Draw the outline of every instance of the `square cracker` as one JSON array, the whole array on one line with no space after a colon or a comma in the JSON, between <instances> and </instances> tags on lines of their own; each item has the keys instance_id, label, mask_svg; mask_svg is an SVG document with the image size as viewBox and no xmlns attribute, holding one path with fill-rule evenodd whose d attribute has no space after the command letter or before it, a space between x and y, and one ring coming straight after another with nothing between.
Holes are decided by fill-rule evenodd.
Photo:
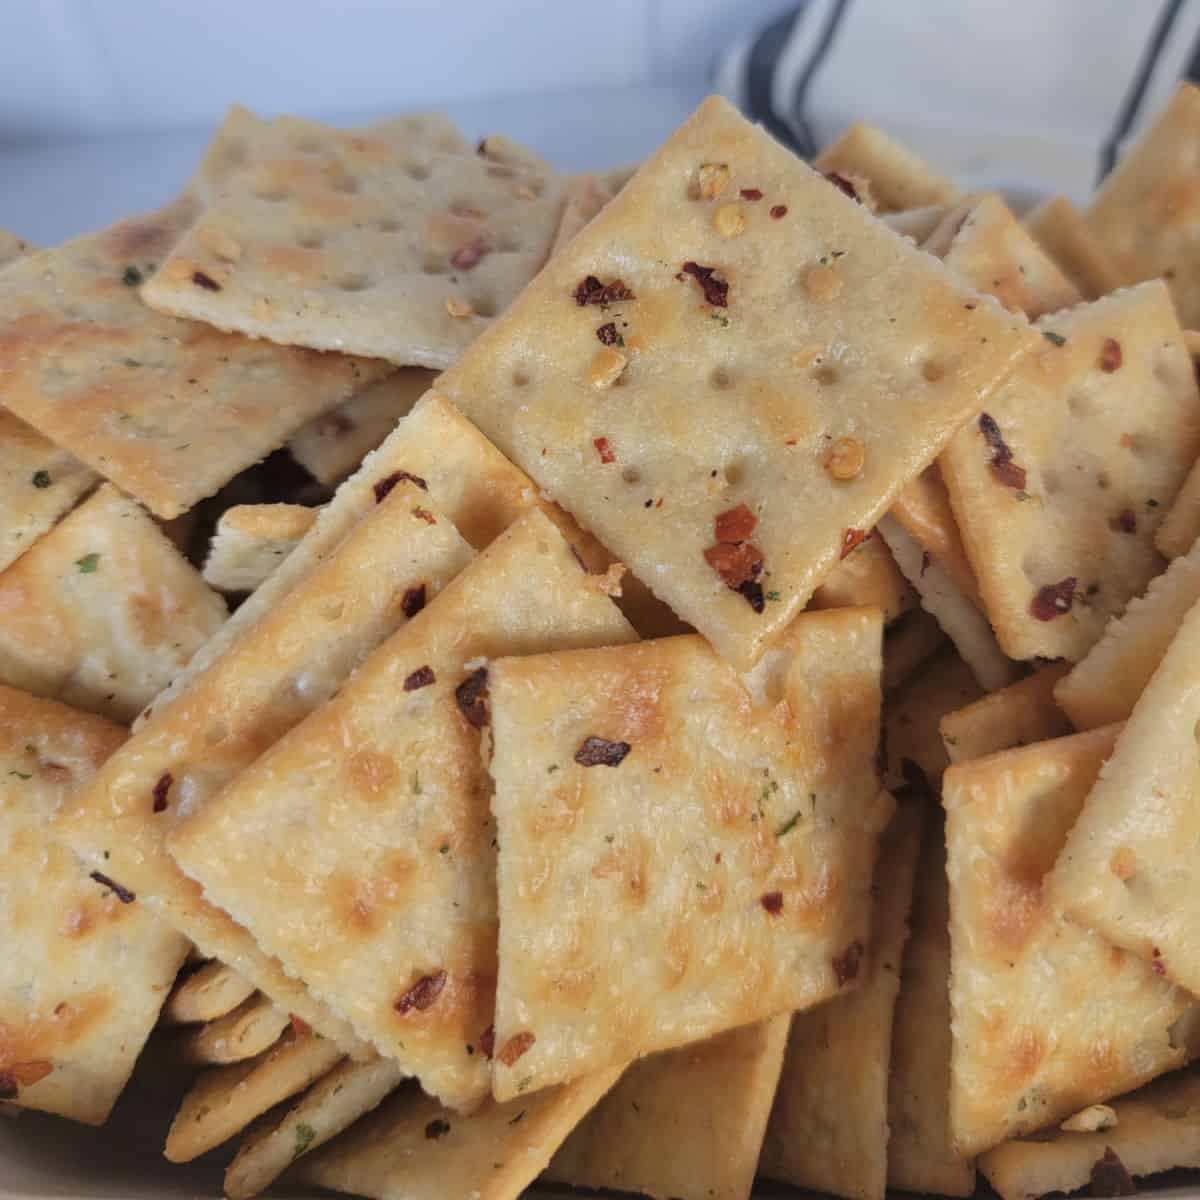
<instances>
[{"instance_id":1,"label":"square cracker","mask_svg":"<svg viewBox=\"0 0 1200 1200\"><path fill-rule=\"evenodd\" d=\"M967 761L1012 748L1066 736L1072 732L1071 722L1056 702L1055 688L1069 670L1069 664L1049 664L1039 668L1028 677L941 716L939 727L942 740L951 763Z\"/></svg>"},{"instance_id":2,"label":"square cracker","mask_svg":"<svg viewBox=\"0 0 1200 1200\"><path fill-rule=\"evenodd\" d=\"M609 1063L676 1046L827 998L854 976L868 930L868 893L879 831L891 813L891 798L879 790L874 761L879 722L880 620L878 609L836 609L799 617L780 646L745 683L698 637L681 637L612 649L575 651L496 661L490 668L500 924L492 1093L502 1100L586 1073Z\"/></svg>"},{"instance_id":3,"label":"square cracker","mask_svg":"<svg viewBox=\"0 0 1200 1200\"><path fill-rule=\"evenodd\" d=\"M1200 598L1200 543L1187 554L1175 559L1164 573L1151 581L1144 595L1133 598L1123 613L1108 623L1102 637L1055 688L1055 699L1078 730L1092 728L1126 719L1147 687L1188 613Z\"/></svg>"},{"instance_id":4,"label":"square cracker","mask_svg":"<svg viewBox=\"0 0 1200 1200\"><path fill-rule=\"evenodd\" d=\"M0 393L10 410L164 518L174 518L276 447L309 420L333 408L390 369L386 364L338 355L326 355L230 336L205 325L164 316L140 302L137 285L165 255L198 211L196 201L187 197L156 213L132 218L8 266L0 277Z\"/></svg>"},{"instance_id":5,"label":"square cracker","mask_svg":"<svg viewBox=\"0 0 1200 1200\"><path fill-rule=\"evenodd\" d=\"M1162 569L1153 539L1158 523L1200 450L1200 393L1165 286L1156 280L1040 320L1036 326L1046 337L1041 352L1028 358L986 403L985 412L955 435L939 462L991 622L1005 652L1015 659L1062 658L1077 662L1100 637L1106 623Z\"/></svg>"},{"instance_id":6,"label":"square cracker","mask_svg":"<svg viewBox=\"0 0 1200 1200\"><path fill-rule=\"evenodd\" d=\"M230 1139L278 1104L299 1093L333 1069L342 1058L342 1053L332 1042L316 1036L288 1031L268 1052L247 1061L209 1068L200 1074L184 1098L167 1136L164 1155L170 1162L188 1162Z\"/></svg>"},{"instance_id":7,"label":"square cracker","mask_svg":"<svg viewBox=\"0 0 1200 1200\"><path fill-rule=\"evenodd\" d=\"M341 131L312 122L296 122L298 144L262 154L236 171L168 254L143 290L145 300L157 309L274 342L373 356L404 366L447 367L537 271L549 253L562 207L561 182L548 170L432 148L420 142L390 139L376 131Z\"/></svg>"},{"instance_id":8,"label":"square cracker","mask_svg":"<svg viewBox=\"0 0 1200 1200\"><path fill-rule=\"evenodd\" d=\"M873 606L881 609L885 627L918 606L918 599L911 586L901 573L888 547L880 537L872 536L863 542L833 568L814 592L809 605L813 609Z\"/></svg>"},{"instance_id":9,"label":"square cracker","mask_svg":"<svg viewBox=\"0 0 1200 1200\"><path fill-rule=\"evenodd\" d=\"M170 837L169 848L183 869L316 996L447 1105L461 1109L478 1103L490 1090L490 1067L476 1047L493 1020L497 923L490 781L480 755L480 728L456 697L483 662L501 656L630 642L637 636L607 595L580 569L567 542L543 514L531 510L480 556L422 613L375 650L334 698L294 729ZM429 979L439 988L428 1003L404 1003L404 997Z\"/></svg>"},{"instance_id":10,"label":"square cracker","mask_svg":"<svg viewBox=\"0 0 1200 1200\"><path fill-rule=\"evenodd\" d=\"M1170 102L1126 153L1095 194L1086 216L1088 228L1116 260L1124 284L1160 276L1167 280L1182 324L1200 328L1200 223L1196 216L1196 197L1200 190L1200 163L1192 150L1200 130L1200 87L1181 81Z\"/></svg>"},{"instance_id":11,"label":"square cracker","mask_svg":"<svg viewBox=\"0 0 1200 1200\"><path fill-rule=\"evenodd\" d=\"M763 1136L783 1061L790 1017L787 1013L636 1062L558 1149L542 1180L591 1190L610 1189L666 1200L743 1200L750 1195Z\"/></svg>"},{"instance_id":12,"label":"square cracker","mask_svg":"<svg viewBox=\"0 0 1200 1200\"><path fill-rule=\"evenodd\" d=\"M408 414L436 376L426 369L412 367L399 370L367 388L338 408L306 425L290 438L286 446L294 458L320 482L334 487L359 467L364 457L383 442L401 418Z\"/></svg>"},{"instance_id":13,"label":"square cracker","mask_svg":"<svg viewBox=\"0 0 1200 1200\"><path fill-rule=\"evenodd\" d=\"M490 1100L474 1115L464 1118L414 1089L406 1089L322 1150L303 1158L284 1180L382 1200L444 1200L448 1197L471 1197L475 1200L516 1200L544 1169L563 1140L617 1081L622 1068L606 1069L529 1097L502 1104Z\"/></svg>"},{"instance_id":14,"label":"square cracker","mask_svg":"<svg viewBox=\"0 0 1200 1200\"><path fill-rule=\"evenodd\" d=\"M857 121L823 150L814 161L814 167L823 172L838 172L853 183L865 179L877 211L884 214L950 202L959 198L961 193L957 185L908 148L878 128Z\"/></svg>"},{"instance_id":15,"label":"square cracker","mask_svg":"<svg viewBox=\"0 0 1200 1200\"><path fill-rule=\"evenodd\" d=\"M1089 229L1084 217L1065 196L1057 195L1046 199L1024 218L1023 224L1034 239L1071 280L1085 299L1092 300L1116 290L1125 282L1121 272L1106 248Z\"/></svg>"},{"instance_id":16,"label":"square cracker","mask_svg":"<svg viewBox=\"0 0 1200 1200\"><path fill-rule=\"evenodd\" d=\"M218 519L203 570L203 578L213 587L223 591L254 591L295 548L311 528L318 514L318 509L301 504L269 504L235 505L225 510Z\"/></svg>"},{"instance_id":17,"label":"square cracker","mask_svg":"<svg viewBox=\"0 0 1200 1200\"><path fill-rule=\"evenodd\" d=\"M953 1042L950 1105L955 1146L962 1155L977 1154L1011 1138L1045 1128L1088 1105L1131 1089L1185 1062L1189 1052L1181 1031L1198 1016L1194 1000L1147 964L1068 919L1048 876L1114 743L1119 729L1112 726L951 766L943 778L951 909Z\"/></svg>"},{"instance_id":18,"label":"square cracker","mask_svg":"<svg viewBox=\"0 0 1200 1200\"><path fill-rule=\"evenodd\" d=\"M900 985L893 1016L888 1106L887 1181L891 1189L965 1198L975 1193L975 1170L972 1161L954 1151L950 1129L949 1104L951 1047L949 908L944 827L940 812L927 814L910 915L911 932L902 960Z\"/></svg>"},{"instance_id":19,"label":"square cracker","mask_svg":"<svg viewBox=\"0 0 1200 1200\"><path fill-rule=\"evenodd\" d=\"M402 479L324 562L266 616L237 639L170 704L160 705L91 785L66 804L58 825L62 837L88 860L105 862L104 871L144 897L204 952L230 965L279 1005L349 1050L363 1050L346 1025L322 1006L226 914L204 899L198 886L178 869L165 846L168 831L204 807L223 786L336 691L354 667L470 561L473 553L421 487Z\"/></svg>"},{"instance_id":20,"label":"square cracker","mask_svg":"<svg viewBox=\"0 0 1200 1200\"><path fill-rule=\"evenodd\" d=\"M187 942L157 919L136 899L124 904L119 893L88 876L88 869L52 838L50 827L56 810L71 791L85 782L125 738L125 731L101 718L0 686L0 854L5 865L0 883L0 1095L7 1102L101 1125L124 1087L187 950Z\"/></svg>"},{"instance_id":21,"label":"square cracker","mask_svg":"<svg viewBox=\"0 0 1200 1200\"><path fill-rule=\"evenodd\" d=\"M344 1061L308 1089L292 1107L276 1117L269 1117L247 1134L225 1175L224 1190L230 1200L244 1200L263 1191L298 1158L322 1146L376 1107L402 1082L403 1074L397 1063L384 1059L375 1058L364 1062Z\"/></svg>"},{"instance_id":22,"label":"square cracker","mask_svg":"<svg viewBox=\"0 0 1200 1200\"><path fill-rule=\"evenodd\" d=\"M1200 689L1196 685L1200 648L1200 604L1193 606L1134 708L1068 840L1052 878L1053 894L1072 919L1145 959L1161 975L1200 995L1200 942L1195 934L1200 903L1200 766L1195 743L1200 722Z\"/></svg>"},{"instance_id":23,"label":"square cracker","mask_svg":"<svg viewBox=\"0 0 1200 1200\"><path fill-rule=\"evenodd\" d=\"M894 1010L899 989L901 961L909 931L907 922L921 840L922 806L919 802L902 804L882 841L875 878L871 938L856 991L793 1018L785 1058L764 1141L759 1170L766 1177L856 1200L884 1200L888 1169L888 1088Z\"/></svg>"},{"instance_id":24,"label":"square cracker","mask_svg":"<svg viewBox=\"0 0 1200 1200\"><path fill-rule=\"evenodd\" d=\"M936 464L924 471L904 488L894 502L888 514L950 575L958 589L974 603L981 604L977 585L940 470Z\"/></svg>"},{"instance_id":25,"label":"square cracker","mask_svg":"<svg viewBox=\"0 0 1200 1200\"><path fill-rule=\"evenodd\" d=\"M253 985L241 977L231 968L214 960L210 960L179 980L163 1008L160 1020L162 1024L172 1025L208 1022L228 1014L238 1007L254 993Z\"/></svg>"},{"instance_id":26,"label":"square cracker","mask_svg":"<svg viewBox=\"0 0 1200 1200\"><path fill-rule=\"evenodd\" d=\"M376 488L382 489L398 471L422 479L434 504L446 513L465 540L476 549L483 549L521 513L539 501L529 477L515 467L447 401L432 393L425 397L351 477L342 483L299 546L236 611L155 703L156 709L172 701L241 635L274 609L325 561L365 516L377 508ZM136 732L147 718L144 712L134 727Z\"/></svg>"},{"instance_id":27,"label":"square cracker","mask_svg":"<svg viewBox=\"0 0 1200 1200\"><path fill-rule=\"evenodd\" d=\"M871 218L868 212L737 114L726 100L709 98L436 386L670 606L739 667L748 666L781 633L836 562L872 526L904 484L925 467L1032 341L1027 324L955 282L943 266ZM854 439L866 458L858 477L838 482L825 467L835 441Z\"/></svg>"},{"instance_id":28,"label":"square cracker","mask_svg":"<svg viewBox=\"0 0 1200 1200\"><path fill-rule=\"evenodd\" d=\"M1027 1200L1053 1193L1071 1194L1092 1184L1092 1195L1112 1195L1111 1182L1123 1169L1133 1178L1157 1174L1181 1167L1200 1167L1200 1073L1189 1071L1163 1078L1111 1103L1116 1125L1098 1132L1068 1132L1060 1129L1036 1139L1012 1141L982 1156L979 1168L1003 1200Z\"/></svg>"},{"instance_id":29,"label":"square cracker","mask_svg":"<svg viewBox=\"0 0 1200 1200\"><path fill-rule=\"evenodd\" d=\"M0 575L0 680L125 722L166 685L225 620L226 606L141 508L107 484L36 543Z\"/></svg>"},{"instance_id":30,"label":"square cracker","mask_svg":"<svg viewBox=\"0 0 1200 1200\"><path fill-rule=\"evenodd\" d=\"M6 568L39 537L43 535L91 489L97 480L96 474L78 460L6 410L0 408L0 530L0 572Z\"/></svg>"}]
</instances>

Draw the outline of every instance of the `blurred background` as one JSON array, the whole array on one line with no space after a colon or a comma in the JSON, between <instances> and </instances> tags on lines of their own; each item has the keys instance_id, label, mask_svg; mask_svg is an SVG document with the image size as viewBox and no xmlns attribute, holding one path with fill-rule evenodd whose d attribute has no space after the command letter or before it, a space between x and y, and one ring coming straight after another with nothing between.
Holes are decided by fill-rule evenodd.
<instances>
[{"instance_id":1,"label":"blurred background","mask_svg":"<svg viewBox=\"0 0 1200 1200\"><path fill-rule=\"evenodd\" d=\"M168 0L0 0L0 223L38 242L50 242L160 203L186 178L211 129L234 100L264 113L290 111L345 123L414 107L443 107L472 135L500 131L527 142L562 169L603 168L638 159L661 142L707 91L721 89L793 144L822 144L859 116L881 125L969 183L1002 186L1021 197L1049 189L1085 197L1105 154L1134 134L1194 65L1200 0L920 0L601 0Z\"/></svg>"}]
</instances>

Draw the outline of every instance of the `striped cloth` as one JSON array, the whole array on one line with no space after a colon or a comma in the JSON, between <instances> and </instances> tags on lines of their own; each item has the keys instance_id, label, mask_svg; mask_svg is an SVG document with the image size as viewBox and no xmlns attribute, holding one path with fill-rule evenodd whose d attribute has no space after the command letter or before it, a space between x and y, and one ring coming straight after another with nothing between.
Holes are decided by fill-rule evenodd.
<instances>
[{"instance_id":1,"label":"striped cloth","mask_svg":"<svg viewBox=\"0 0 1200 1200\"><path fill-rule=\"evenodd\" d=\"M1167 101L1181 77L1200 80L1200 0L920 0L805 0L753 30L724 54L716 70L716 87L782 140L808 158L858 118L879 126L972 188L1002 188L1017 198L1061 191L1082 202L1125 146Z\"/></svg>"}]
</instances>

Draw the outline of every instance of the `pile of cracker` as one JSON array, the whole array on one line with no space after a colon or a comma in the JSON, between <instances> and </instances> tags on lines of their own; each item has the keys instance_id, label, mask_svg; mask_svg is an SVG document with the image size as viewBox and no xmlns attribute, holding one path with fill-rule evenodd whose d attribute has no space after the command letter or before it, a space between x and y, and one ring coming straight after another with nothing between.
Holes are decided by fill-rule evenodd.
<instances>
[{"instance_id":1,"label":"pile of cracker","mask_svg":"<svg viewBox=\"0 0 1200 1200\"><path fill-rule=\"evenodd\" d=\"M500 135L471 147L444 117L420 114L350 131L233 109L183 194L165 208L46 251L0 240L0 247L0 808L0 1097L6 1106L104 1123L140 1061L172 1079L171 1161L229 1147L226 1194L249 1198L279 1179L384 1200L513 1200L532 1181L694 1200L744 1200L757 1177L862 1200L896 1189L968 1197L982 1174L1005 1200L1078 1190L1126 1195L1137 1177L1200 1161L1200 829L1200 399L1193 362L1200 319L1200 91L1186 84L1082 213L1055 197L1019 222L998 194L968 194L879 130L856 125L809 166L713 98L636 171L564 177Z\"/></svg>"}]
</instances>

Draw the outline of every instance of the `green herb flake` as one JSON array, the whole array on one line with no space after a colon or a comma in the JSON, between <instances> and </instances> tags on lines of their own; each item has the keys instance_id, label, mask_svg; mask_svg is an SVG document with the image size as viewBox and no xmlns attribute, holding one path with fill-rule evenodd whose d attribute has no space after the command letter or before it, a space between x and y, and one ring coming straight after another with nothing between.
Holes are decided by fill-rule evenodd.
<instances>
[{"instance_id":1,"label":"green herb flake","mask_svg":"<svg viewBox=\"0 0 1200 1200\"><path fill-rule=\"evenodd\" d=\"M1159 507L1160 502L1157 499L1151 498L1146 501L1147 507L1151 509L1155 509Z\"/></svg>"},{"instance_id":2,"label":"green herb flake","mask_svg":"<svg viewBox=\"0 0 1200 1200\"><path fill-rule=\"evenodd\" d=\"M547 774L552 774L556 772L560 769L558 764L551 764L547 769Z\"/></svg>"},{"instance_id":3,"label":"green herb flake","mask_svg":"<svg viewBox=\"0 0 1200 1200\"><path fill-rule=\"evenodd\" d=\"M1067 340L1065 337L1051 330L1043 330L1043 337L1057 347L1061 347L1065 345Z\"/></svg>"},{"instance_id":4,"label":"green herb flake","mask_svg":"<svg viewBox=\"0 0 1200 1200\"><path fill-rule=\"evenodd\" d=\"M78 571L83 574L88 574L95 573L98 567L100 556L97 552L92 552L75 561Z\"/></svg>"},{"instance_id":5,"label":"green herb flake","mask_svg":"<svg viewBox=\"0 0 1200 1200\"><path fill-rule=\"evenodd\" d=\"M9 776L14 776L22 780L29 780L32 778L32 774L13 769L8 772Z\"/></svg>"},{"instance_id":6,"label":"green herb flake","mask_svg":"<svg viewBox=\"0 0 1200 1200\"><path fill-rule=\"evenodd\" d=\"M778 601L781 599L781 595L779 591L772 590L765 593L765 599L768 601Z\"/></svg>"},{"instance_id":7,"label":"green herb flake","mask_svg":"<svg viewBox=\"0 0 1200 1200\"><path fill-rule=\"evenodd\" d=\"M439 848L439 854L444 856L448 854L450 849L449 844L443 843Z\"/></svg>"},{"instance_id":8,"label":"green herb flake","mask_svg":"<svg viewBox=\"0 0 1200 1200\"><path fill-rule=\"evenodd\" d=\"M713 311L710 315L711 319L721 324L723 328L728 328L730 324L730 321L727 315Z\"/></svg>"},{"instance_id":9,"label":"green herb flake","mask_svg":"<svg viewBox=\"0 0 1200 1200\"><path fill-rule=\"evenodd\" d=\"M414 771L412 786L413 795L423 795L419 771Z\"/></svg>"},{"instance_id":10,"label":"green herb flake","mask_svg":"<svg viewBox=\"0 0 1200 1200\"><path fill-rule=\"evenodd\" d=\"M1028 502L1031 498L1030 493L1024 490L1018 490L1015 494L1016 499L1021 502Z\"/></svg>"},{"instance_id":11,"label":"green herb flake","mask_svg":"<svg viewBox=\"0 0 1200 1200\"><path fill-rule=\"evenodd\" d=\"M296 1142L293 1154L293 1161L301 1156L309 1149L316 1137L316 1130L310 1125L306 1123L301 1123L296 1126L295 1135Z\"/></svg>"},{"instance_id":12,"label":"green herb flake","mask_svg":"<svg viewBox=\"0 0 1200 1200\"><path fill-rule=\"evenodd\" d=\"M793 830L801 819L801 811L797 810L782 826L780 826L776 833L777 838L781 838Z\"/></svg>"},{"instance_id":13,"label":"green herb flake","mask_svg":"<svg viewBox=\"0 0 1200 1200\"><path fill-rule=\"evenodd\" d=\"M42 489L50 488L52 481L50 475L46 470L37 470L32 477L32 483L35 488Z\"/></svg>"},{"instance_id":14,"label":"green herb flake","mask_svg":"<svg viewBox=\"0 0 1200 1200\"><path fill-rule=\"evenodd\" d=\"M132 287L139 286L143 281L143 274L136 266L131 265L126 267L122 275L122 282L125 286Z\"/></svg>"}]
</instances>

